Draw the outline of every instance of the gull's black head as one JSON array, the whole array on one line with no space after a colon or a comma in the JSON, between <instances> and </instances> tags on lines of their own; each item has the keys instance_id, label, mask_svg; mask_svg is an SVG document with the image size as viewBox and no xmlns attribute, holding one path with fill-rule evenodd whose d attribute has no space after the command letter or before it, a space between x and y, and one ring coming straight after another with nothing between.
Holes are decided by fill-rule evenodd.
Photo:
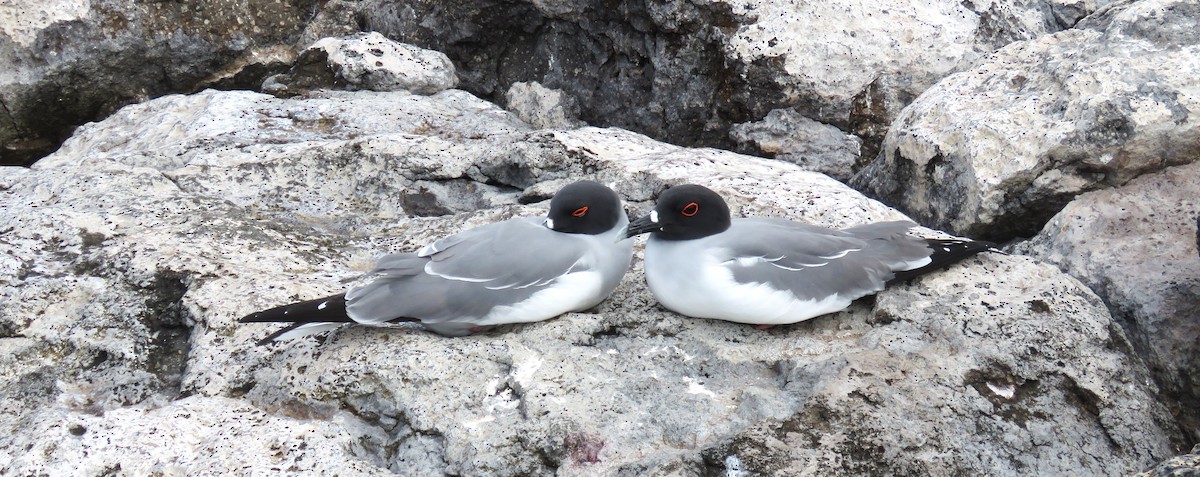
<instances>
[{"instance_id":1,"label":"gull's black head","mask_svg":"<svg viewBox=\"0 0 1200 477\"><path fill-rule=\"evenodd\" d=\"M620 220L624 212L618 195L606 186L590 181L579 181L563 187L552 197L550 210L545 225L554 231L566 233L596 235L612 230Z\"/></svg>"},{"instance_id":2,"label":"gull's black head","mask_svg":"<svg viewBox=\"0 0 1200 477\"><path fill-rule=\"evenodd\" d=\"M648 215L638 219L630 224L627 235L631 237L642 233L651 232L654 237L667 240L684 240L700 238L723 232L731 226L730 210L720 195L705 187L692 184L686 184L673 187L661 194L652 212Z\"/></svg>"}]
</instances>

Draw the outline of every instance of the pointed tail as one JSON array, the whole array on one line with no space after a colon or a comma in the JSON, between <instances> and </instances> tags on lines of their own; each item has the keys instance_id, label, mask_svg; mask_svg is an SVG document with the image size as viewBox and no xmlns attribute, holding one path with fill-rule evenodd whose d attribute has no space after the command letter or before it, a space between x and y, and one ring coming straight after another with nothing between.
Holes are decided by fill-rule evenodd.
<instances>
[{"instance_id":1,"label":"pointed tail","mask_svg":"<svg viewBox=\"0 0 1200 477\"><path fill-rule=\"evenodd\" d=\"M889 280L888 284L909 280L925 274L940 270L976 254L987 251L1002 253L994 243L983 241L975 241L960 239L926 239L926 244L933 251L930 256L931 262L918 268L910 270L896 272L893 278Z\"/></svg>"},{"instance_id":2,"label":"pointed tail","mask_svg":"<svg viewBox=\"0 0 1200 477\"><path fill-rule=\"evenodd\" d=\"M344 293L317 299L294 303L256 312L239 319L240 323L253 323L274 322L291 323L291 325L275 332L257 342L258 345L264 345L271 342L292 339L335 328L345 323L353 322L346 312L346 303Z\"/></svg>"}]
</instances>

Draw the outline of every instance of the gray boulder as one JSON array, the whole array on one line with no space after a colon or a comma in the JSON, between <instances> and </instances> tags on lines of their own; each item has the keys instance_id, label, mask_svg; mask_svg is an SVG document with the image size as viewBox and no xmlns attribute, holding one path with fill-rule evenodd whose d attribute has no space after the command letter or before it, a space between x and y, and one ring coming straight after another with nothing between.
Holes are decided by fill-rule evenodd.
<instances>
[{"instance_id":1,"label":"gray boulder","mask_svg":"<svg viewBox=\"0 0 1200 477\"><path fill-rule=\"evenodd\" d=\"M285 69L294 56L294 49L280 48L300 39L315 2L263 0L204 0L192 2L130 2L115 0L12 0L0 5L0 164L28 163L54 150L78 125L107 116L120 107L172 92L189 92L205 86L246 87L258 84L267 74Z\"/></svg>"},{"instance_id":2,"label":"gray boulder","mask_svg":"<svg viewBox=\"0 0 1200 477\"><path fill-rule=\"evenodd\" d=\"M263 83L262 91L281 96L302 94L311 90L332 88L356 90L387 91L408 91L421 94L432 94L455 87L457 80L453 63L442 53L392 41L375 31L342 37L323 38L302 51L288 73L272 76Z\"/></svg>"},{"instance_id":3,"label":"gray boulder","mask_svg":"<svg viewBox=\"0 0 1200 477\"><path fill-rule=\"evenodd\" d=\"M862 140L854 135L844 133L835 127L813 121L792 110L772 110L762 121L736 124L730 130L731 137L739 143L753 143L757 150L770 155L774 158L794 163L805 169L823 173L842 181L848 180L853 174L860 159Z\"/></svg>"},{"instance_id":4,"label":"gray boulder","mask_svg":"<svg viewBox=\"0 0 1200 477\"><path fill-rule=\"evenodd\" d=\"M914 97L947 74L966 69L1000 46L1068 28L1110 0L1030 0L909 2L849 0L830 3L792 3L763 0L668 2L609 2L593 0L541 0L525 2L416 2L401 0L221 0L125 2L114 0L9 0L0 10L0 164L28 163L53 151L79 124L103 118L120 106L171 93L189 93L207 88L256 90L266 77L289 70L301 50L320 38L374 31L397 41L443 52L455 63L464 89L501 104L512 84L534 82L563 92L580 104L579 119L593 125L625 127L682 145L733 145L727 131L733 124L760 121L772 110L792 107L805 116L864 138L864 156L873 158L887 125ZM308 87L279 77L266 88L281 93ZM369 83L394 84L391 78L366 78ZM368 47L362 59L376 57Z\"/></svg>"},{"instance_id":5,"label":"gray boulder","mask_svg":"<svg viewBox=\"0 0 1200 477\"><path fill-rule=\"evenodd\" d=\"M398 40L446 52L459 66L464 89L498 101L513 83L536 81L548 88L562 90L580 102L581 119L592 125L623 127L677 144L730 146L729 129L733 124L760 121L772 110L790 108L815 121L830 124L864 139L864 156L873 157L893 117L916 96L948 74L970 68L985 55L1012 41L1025 40L1072 27L1083 17L1112 2L1108 0L1033 0L904 2L852 0L820 3L761 0L670 2L606 2L579 0L542 0L525 3L470 2L448 6L386 0L367 1L331 0L316 18L317 22L356 17L360 26Z\"/></svg>"},{"instance_id":6,"label":"gray boulder","mask_svg":"<svg viewBox=\"0 0 1200 477\"><path fill-rule=\"evenodd\" d=\"M1196 160L1200 136L1200 46L1200 5L1191 0L1149 0L1116 4L1083 20L1075 29L1007 46L976 67L942 80L905 109L888 132L880 156L853 179L853 186L907 211L924 223L968 235L1003 239L1033 235L1051 217L1079 193L1123 184L1140 175Z\"/></svg>"},{"instance_id":7,"label":"gray boulder","mask_svg":"<svg viewBox=\"0 0 1200 477\"><path fill-rule=\"evenodd\" d=\"M585 126L583 122L578 119L579 107L575 100L561 91L547 88L536 82L517 82L512 85L505 94L506 108L527 123L538 128L570 129Z\"/></svg>"},{"instance_id":8,"label":"gray boulder","mask_svg":"<svg viewBox=\"0 0 1200 477\"><path fill-rule=\"evenodd\" d=\"M1159 384L1162 397L1178 417L1182 428L1192 433L1191 439L1200 441L1200 383L1195 374L1200 367L1200 279L1200 258L1194 238L1196 232L1194 219L1200 210L1194 199L1200 195L1200 162L1139 177L1122 187L1081 194L1051 220L1036 237L1016 247L1016 251L1039 258L1078 278L1103 298L1121 324L1127 329L1136 350L1145 358Z\"/></svg>"},{"instance_id":9,"label":"gray boulder","mask_svg":"<svg viewBox=\"0 0 1200 477\"><path fill-rule=\"evenodd\" d=\"M667 185L690 181L707 185L728 197L735 214L785 217L838 227L903 216L825 176L785 163L714 150L681 148L618 129L532 130L513 115L459 90L425 96L401 92L329 92L288 99L242 91L166 97L123 109L108 120L82 127L60 151L30 169L0 168L0 302L3 360L0 389L0 474L242 474L269 473L521 475L680 475L721 473L1122 474L1140 471L1180 451L1181 436L1143 365L1099 298L1076 280L1028 257L987 254L881 293L842 312L766 331L726 322L688 319L656 307L637 263L611 298L592 311L452 340L408 326L341 329L325 337L266 347L252 345L271 327L235 323L248 311L343 290L387 251L411 250L441 235L513 216L544 214L546 196L566 181L585 177L612 184L633 207L645 209Z\"/></svg>"}]
</instances>

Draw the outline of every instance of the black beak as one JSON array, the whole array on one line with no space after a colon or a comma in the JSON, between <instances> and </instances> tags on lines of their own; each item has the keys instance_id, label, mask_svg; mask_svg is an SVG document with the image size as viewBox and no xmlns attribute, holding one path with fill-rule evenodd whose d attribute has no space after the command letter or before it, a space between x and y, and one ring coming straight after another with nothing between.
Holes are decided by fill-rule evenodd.
<instances>
[{"instance_id":1,"label":"black beak","mask_svg":"<svg viewBox=\"0 0 1200 477\"><path fill-rule=\"evenodd\" d=\"M632 237L646 233L661 230L661 226L659 224L652 221L650 215L646 215L631 222L628 226L626 236L627 238Z\"/></svg>"}]
</instances>

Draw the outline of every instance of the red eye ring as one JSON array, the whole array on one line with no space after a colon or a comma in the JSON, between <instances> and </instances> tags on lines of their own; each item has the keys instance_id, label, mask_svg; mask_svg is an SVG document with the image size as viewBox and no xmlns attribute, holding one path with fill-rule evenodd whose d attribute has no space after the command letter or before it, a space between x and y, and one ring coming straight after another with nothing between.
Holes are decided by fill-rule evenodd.
<instances>
[{"instance_id":1,"label":"red eye ring","mask_svg":"<svg viewBox=\"0 0 1200 477\"><path fill-rule=\"evenodd\" d=\"M698 212L699 207L696 202L691 202L684 207L681 211L682 215L689 217L695 216Z\"/></svg>"},{"instance_id":2,"label":"red eye ring","mask_svg":"<svg viewBox=\"0 0 1200 477\"><path fill-rule=\"evenodd\" d=\"M581 217L585 215L588 211L588 206L584 206L577 209L571 213L572 216L577 217Z\"/></svg>"}]
</instances>

